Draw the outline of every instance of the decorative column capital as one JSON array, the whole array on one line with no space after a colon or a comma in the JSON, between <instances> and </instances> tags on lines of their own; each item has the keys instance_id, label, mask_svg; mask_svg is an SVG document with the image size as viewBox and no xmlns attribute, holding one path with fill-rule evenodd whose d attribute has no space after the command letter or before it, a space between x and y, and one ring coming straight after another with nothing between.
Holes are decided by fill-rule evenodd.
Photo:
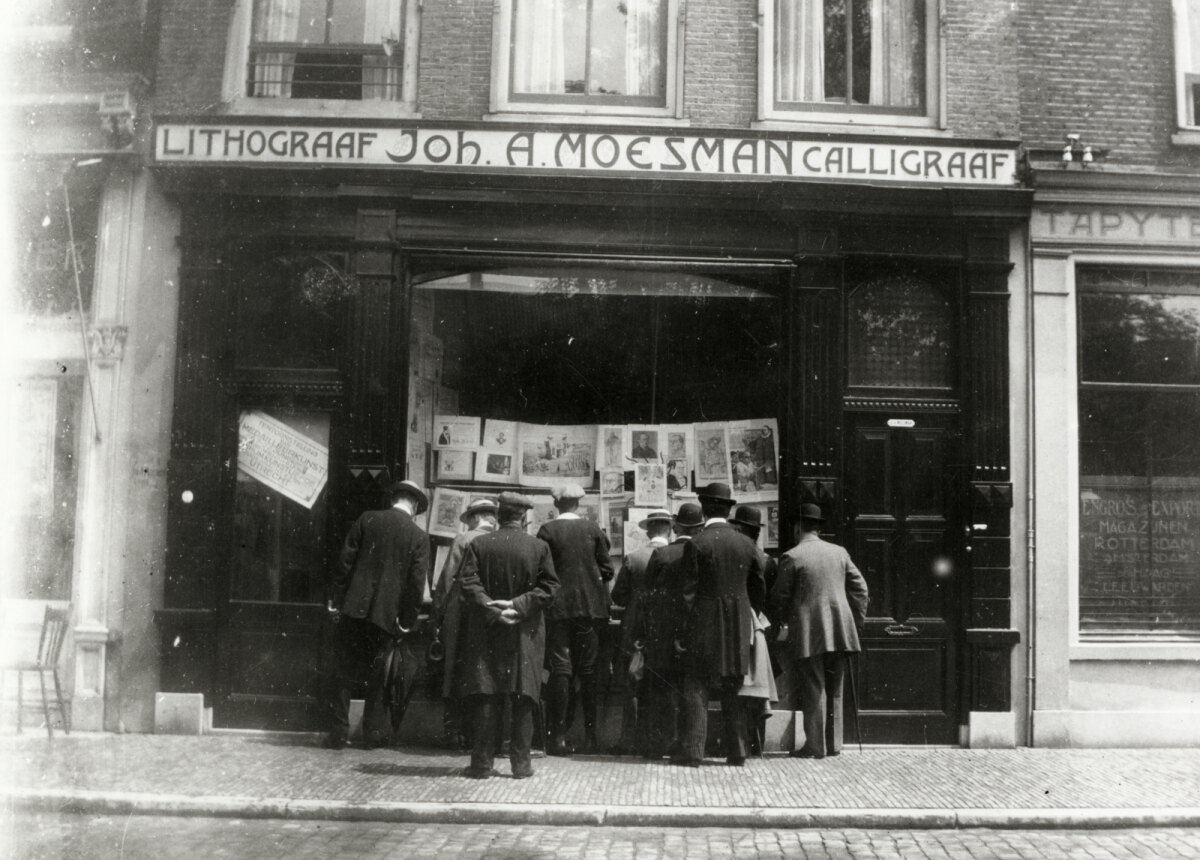
<instances>
[{"instance_id":1,"label":"decorative column capital","mask_svg":"<svg viewBox=\"0 0 1200 860\"><path fill-rule=\"evenodd\" d=\"M101 364L119 362L123 357L126 342L128 334L128 327L119 325L95 325L89 331L89 337L90 357Z\"/></svg>"}]
</instances>

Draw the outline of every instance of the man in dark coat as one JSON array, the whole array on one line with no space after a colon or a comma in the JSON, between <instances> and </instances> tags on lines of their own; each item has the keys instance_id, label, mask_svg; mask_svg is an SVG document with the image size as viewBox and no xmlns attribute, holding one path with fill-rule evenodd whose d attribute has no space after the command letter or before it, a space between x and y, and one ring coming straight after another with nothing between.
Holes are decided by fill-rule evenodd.
<instances>
[{"instance_id":1,"label":"man in dark coat","mask_svg":"<svg viewBox=\"0 0 1200 860\"><path fill-rule=\"evenodd\" d=\"M805 503L801 508L801 542L782 556L770 599L775 613L788 630L783 646L792 663L793 680L804 716L805 745L790 754L796 757L815 758L838 755L842 747L843 723L842 691L847 654L861 651L858 632L864 624L868 601L867 584L844 548L821 540L818 533L824 518L818 505Z\"/></svg>"},{"instance_id":2,"label":"man in dark coat","mask_svg":"<svg viewBox=\"0 0 1200 860\"><path fill-rule=\"evenodd\" d=\"M707 707L711 688L720 688L727 760L730 765L743 766L747 752L745 715L737 693L750 666L750 649L754 634L754 611L761 611L765 604L762 564L757 546L727 523L728 512L736 503L727 484L714 482L697 492L706 521L704 529L685 546L681 562L684 600L688 608L684 663L684 697L686 728L682 751L672 759L673 763L697 767L703 757L707 725Z\"/></svg>"},{"instance_id":3,"label":"man in dark coat","mask_svg":"<svg viewBox=\"0 0 1200 860\"><path fill-rule=\"evenodd\" d=\"M559 586L548 545L524 532L524 518L533 501L517 493L500 493L498 511L499 530L477 537L468 547L459 574L462 597L462 611L455 664L457 695L469 699L472 715L472 756L464 775L481 779L491 776L504 700L509 698L512 708L510 759L514 779L532 777L531 752L534 710L540 697L546 637L543 611L554 599Z\"/></svg>"},{"instance_id":4,"label":"man in dark coat","mask_svg":"<svg viewBox=\"0 0 1200 860\"><path fill-rule=\"evenodd\" d=\"M359 517L348 532L330 590L327 607L334 621L339 622L335 639L338 668L326 701L331 725L325 746L338 750L346 745L349 728L350 685L355 678L367 677L367 689L363 720L363 744L368 747L387 745L392 733L385 705L386 663L394 638L410 633L416 623L430 563L429 537L412 519L425 510L429 502L424 492L412 481L398 481L388 489L392 507L384 511L368 511Z\"/></svg>"},{"instance_id":5,"label":"man in dark coat","mask_svg":"<svg viewBox=\"0 0 1200 860\"><path fill-rule=\"evenodd\" d=\"M651 553L645 576L647 586L642 609L634 620L633 638L641 645L645 662L639 702L639 733L643 739L642 752L646 758L657 759L669 754L682 737L679 716L682 712L680 698L683 681L680 645L685 635L686 609L683 599L682 561L685 545L703 528L704 522L701 507L694 503L682 503L673 519L674 542Z\"/></svg>"},{"instance_id":6,"label":"man in dark coat","mask_svg":"<svg viewBox=\"0 0 1200 860\"><path fill-rule=\"evenodd\" d=\"M657 548L668 546L673 516L666 509L651 510L638 525L649 536L649 543L626 555L612 592L612 603L625 608L620 627L621 674L626 675L629 663L637 649L634 634L637 617L645 610L643 604L646 592L646 569L652 554ZM623 676L626 696L623 709L622 732L620 742L612 752L616 754L630 754L643 745L639 741L639 715L640 693L645 681L644 673L640 682Z\"/></svg>"},{"instance_id":7,"label":"man in dark coat","mask_svg":"<svg viewBox=\"0 0 1200 860\"><path fill-rule=\"evenodd\" d=\"M744 703L747 713L751 754L762 756L766 721L769 716L769 704L760 698L745 698ZM760 508L750 505L739 505L734 511L728 522L757 546L762 527L762 514ZM775 579L777 572L776 561L759 547L758 551L764 572L764 595L768 593Z\"/></svg>"},{"instance_id":8,"label":"man in dark coat","mask_svg":"<svg viewBox=\"0 0 1200 860\"><path fill-rule=\"evenodd\" d=\"M541 527L537 535L549 545L560 584L560 592L547 614L548 627L547 660L549 670L548 699L550 738L547 754L561 756L571 753L567 738L567 716L572 680L578 678L585 729L585 752L599 752L596 730L598 701L597 696L596 669L599 653L600 631L608 624L610 597L606 584L614 576L608 537L594 522L578 515L576 511L585 491L580 486L572 484L556 488L552 493L559 516Z\"/></svg>"}]
</instances>

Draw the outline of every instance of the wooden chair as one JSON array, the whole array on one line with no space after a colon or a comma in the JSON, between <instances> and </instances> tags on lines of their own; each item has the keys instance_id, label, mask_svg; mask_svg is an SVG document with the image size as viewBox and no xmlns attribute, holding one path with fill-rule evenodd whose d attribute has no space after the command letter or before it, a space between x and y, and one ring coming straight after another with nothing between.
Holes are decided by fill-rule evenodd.
<instances>
[{"instance_id":1,"label":"wooden chair","mask_svg":"<svg viewBox=\"0 0 1200 860\"><path fill-rule=\"evenodd\" d=\"M13 670L17 671L17 729L20 733L23 728L23 712L25 708L23 693L25 674L32 672L38 675L41 691L43 715L49 739L53 740L51 712L55 708L61 716L66 734L70 733L70 723L68 707L63 697L57 667L70 622L70 607L58 608L46 606L36 658L32 660L13 660L0 667L0 688L2 688L4 671ZM49 699L46 682L46 673L50 673L53 680L55 701L52 705Z\"/></svg>"}]
</instances>

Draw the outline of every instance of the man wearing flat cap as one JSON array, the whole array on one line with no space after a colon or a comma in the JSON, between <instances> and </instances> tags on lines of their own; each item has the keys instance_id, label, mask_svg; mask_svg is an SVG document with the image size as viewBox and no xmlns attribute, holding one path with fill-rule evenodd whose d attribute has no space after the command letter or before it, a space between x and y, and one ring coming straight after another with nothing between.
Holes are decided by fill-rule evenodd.
<instances>
[{"instance_id":1,"label":"man wearing flat cap","mask_svg":"<svg viewBox=\"0 0 1200 860\"><path fill-rule=\"evenodd\" d=\"M387 745L392 733L385 706L386 661L394 638L410 633L416 623L430 564L429 537L412 519L428 507L428 497L412 480L393 482L388 491L391 506L386 510L365 512L354 522L347 535L330 589L328 608L333 619L339 622L336 635L337 671L326 700L331 725L325 745L338 750L346 745L349 727L350 685L355 678L367 677L367 689L363 720L363 744L368 747Z\"/></svg>"},{"instance_id":2,"label":"man wearing flat cap","mask_svg":"<svg viewBox=\"0 0 1200 860\"><path fill-rule=\"evenodd\" d=\"M706 521L703 530L684 547L681 563L683 598L688 610L684 647L684 702L687 724L681 752L672 759L677 764L697 767L703 758L707 726L707 707L711 689L720 691L727 764L743 766L747 753L746 719L738 693L750 665L755 608L764 606L764 573L757 546L727 523L730 510L736 503L727 484L716 482L696 491Z\"/></svg>"},{"instance_id":3,"label":"man wearing flat cap","mask_svg":"<svg viewBox=\"0 0 1200 860\"><path fill-rule=\"evenodd\" d=\"M620 629L620 647L623 663L626 667L637 649L633 632L637 616L644 611L643 603L646 587L645 576L647 565L655 549L668 546L673 516L666 509L651 510L637 525L648 535L648 543L626 555L611 595L613 603L624 608ZM614 753L620 754L632 753L639 744L639 691L645 680L643 674L642 683L624 677L626 694L624 703L622 737Z\"/></svg>"},{"instance_id":4,"label":"man wearing flat cap","mask_svg":"<svg viewBox=\"0 0 1200 860\"><path fill-rule=\"evenodd\" d=\"M547 754L560 756L569 754L567 717L572 682L578 679L585 732L585 752L598 752L596 667L599 654L600 631L608 624L610 600L607 583L614 576L608 537L594 522L578 515L577 510L585 491L576 483L555 488L552 493L559 516L541 527L537 535L549 545L560 584L559 594L547 614L548 627L547 660L550 675L547 690L550 739Z\"/></svg>"},{"instance_id":5,"label":"man wearing flat cap","mask_svg":"<svg viewBox=\"0 0 1200 860\"><path fill-rule=\"evenodd\" d=\"M498 497L498 530L480 535L468 545L459 573L462 607L453 671L455 679L454 694L468 701L472 717L472 755L465 776L481 779L491 776L505 700L512 704L510 755L513 778L532 777L531 754L533 712L540 698L546 639L544 612L554 599L559 586L548 545L525 532L524 521L532 501L521 494L505 492Z\"/></svg>"},{"instance_id":6,"label":"man wearing flat cap","mask_svg":"<svg viewBox=\"0 0 1200 860\"><path fill-rule=\"evenodd\" d=\"M782 556L770 599L775 617L786 625L787 633L782 645L791 662L793 681L804 717L805 745L790 755L803 758L821 758L840 754L843 735L843 683L847 654L861 651L858 631L864 624L869 595L865 580L843 547L823 541L818 534L824 519L819 505L806 503L801 506L801 538L798 544Z\"/></svg>"},{"instance_id":7,"label":"man wearing flat cap","mask_svg":"<svg viewBox=\"0 0 1200 860\"><path fill-rule=\"evenodd\" d=\"M467 547L478 537L496 531L498 505L495 499L486 496L470 503L459 519L468 529L454 538L432 594L432 618L437 632L436 638L444 649L443 666L443 736L445 745L454 748L460 747L465 725L452 694L453 674L450 670L454 663L460 614L459 609L461 593L458 587L458 576Z\"/></svg>"},{"instance_id":8,"label":"man wearing flat cap","mask_svg":"<svg viewBox=\"0 0 1200 860\"><path fill-rule=\"evenodd\" d=\"M675 541L652 552L645 572L646 593L643 603L644 611L639 612L634 622L633 639L641 643L645 664L642 692L640 696L639 730L642 740L642 755L650 760L670 754L683 735L680 717L682 710L679 691L684 687L680 645L685 635L686 609L684 604L681 565L685 546L705 526L700 504L684 502L672 519Z\"/></svg>"}]
</instances>

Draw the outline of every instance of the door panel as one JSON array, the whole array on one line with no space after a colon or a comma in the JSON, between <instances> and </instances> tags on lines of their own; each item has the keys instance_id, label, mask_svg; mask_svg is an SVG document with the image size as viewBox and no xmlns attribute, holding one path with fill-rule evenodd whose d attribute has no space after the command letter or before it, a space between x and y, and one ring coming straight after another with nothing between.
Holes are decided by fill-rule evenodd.
<instances>
[{"instance_id":1,"label":"door panel","mask_svg":"<svg viewBox=\"0 0 1200 860\"><path fill-rule=\"evenodd\" d=\"M846 483L847 543L870 588L870 604L856 680L863 740L869 743L955 743L958 736L956 640L961 626L955 570L961 551L962 534L953 465L958 459L957 416L847 413ZM904 417L896 426L889 426L888 418Z\"/></svg>"}]
</instances>

